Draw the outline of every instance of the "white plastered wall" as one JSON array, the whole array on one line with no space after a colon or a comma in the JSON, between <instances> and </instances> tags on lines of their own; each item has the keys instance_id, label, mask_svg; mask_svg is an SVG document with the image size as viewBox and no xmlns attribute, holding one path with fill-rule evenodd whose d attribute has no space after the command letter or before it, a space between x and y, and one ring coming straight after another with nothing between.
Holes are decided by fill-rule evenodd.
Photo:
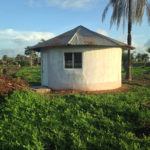
<instances>
[{"instance_id":1,"label":"white plastered wall","mask_svg":"<svg viewBox=\"0 0 150 150\"><path fill-rule=\"evenodd\" d=\"M48 87L54 90L69 90L67 89L75 90L94 91L98 90L102 90L115 89L121 87L121 69L122 49L120 48L106 48L90 46L67 46L63 47L59 47L43 48L41 50L41 57L43 52L46 52L48 56ZM65 69L64 66L64 52L82 52L82 68L76 69ZM42 82L42 75L41 77L41 84ZM42 68L42 63L41 66Z\"/></svg>"}]
</instances>

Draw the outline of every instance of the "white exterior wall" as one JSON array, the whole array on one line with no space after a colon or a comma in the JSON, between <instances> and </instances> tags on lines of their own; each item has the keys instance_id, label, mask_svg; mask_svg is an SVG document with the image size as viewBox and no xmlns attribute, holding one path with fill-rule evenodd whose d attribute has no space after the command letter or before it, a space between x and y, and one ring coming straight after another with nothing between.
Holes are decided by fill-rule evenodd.
<instances>
[{"instance_id":1,"label":"white exterior wall","mask_svg":"<svg viewBox=\"0 0 150 150\"><path fill-rule=\"evenodd\" d=\"M120 48L105 48L90 46L79 47L73 46L75 47L69 46L64 46L66 47L61 47L45 48L41 49L41 57L43 52L46 52L48 56L48 87L54 90L69 90L67 89L75 90L94 91L98 90L102 90L115 89L121 87L121 69L122 49ZM65 69L64 66L64 52L82 52L82 68L70 69ZM42 75L41 77L41 83L42 81ZM42 63L41 66L42 68Z\"/></svg>"}]
</instances>

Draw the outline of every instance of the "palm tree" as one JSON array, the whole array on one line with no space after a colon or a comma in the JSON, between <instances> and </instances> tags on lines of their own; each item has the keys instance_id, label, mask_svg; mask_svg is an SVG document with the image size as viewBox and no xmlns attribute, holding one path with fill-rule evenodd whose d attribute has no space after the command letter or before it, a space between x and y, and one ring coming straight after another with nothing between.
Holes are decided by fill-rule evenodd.
<instances>
[{"instance_id":1,"label":"palm tree","mask_svg":"<svg viewBox=\"0 0 150 150\"><path fill-rule=\"evenodd\" d=\"M31 50L29 50L30 46L27 46L25 49L25 55L29 55L30 57L30 68L32 68L32 57L34 59L37 55L35 51Z\"/></svg>"},{"instance_id":2,"label":"palm tree","mask_svg":"<svg viewBox=\"0 0 150 150\"><path fill-rule=\"evenodd\" d=\"M131 40L132 40L131 36L132 24L136 22L136 24L142 25L141 24L142 20L145 8L146 8L146 12L149 24L150 26L150 2L147 0L110 0L110 1L107 5L103 13L102 17L102 21L104 21L105 17L109 7L112 5L113 7L113 13L111 17L110 25L110 29L111 28L113 24L117 23L117 29L118 29L122 18L123 20L123 31L125 28L125 23L127 19L128 21L128 35L127 42L131 47ZM128 52L128 69L126 73L126 79L128 80L132 80L131 73L131 54L129 49Z\"/></svg>"}]
</instances>

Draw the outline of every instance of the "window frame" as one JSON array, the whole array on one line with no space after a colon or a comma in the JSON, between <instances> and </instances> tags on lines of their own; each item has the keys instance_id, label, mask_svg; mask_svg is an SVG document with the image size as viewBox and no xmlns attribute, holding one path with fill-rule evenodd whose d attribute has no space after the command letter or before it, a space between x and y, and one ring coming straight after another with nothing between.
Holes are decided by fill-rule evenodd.
<instances>
[{"instance_id":1,"label":"window frame","mask_svg":"<svg viewBox=\"0 0 150 150\"><path fill-rule=\"evenodd\" d=\"M83 60L82 62L83 58L83 52L70 52L66 51L68 52L63 52L63 58L64 62L63 60L64 65L63 63L64 69L68 69L66 70L71 69L82 69L83 67ZM74 68L74 53L81 53L81 59L82 67L80 68ZM71 68L65 68L65 53L72 53L72 63L73 67Z\"/></svg>"}]
</instances>

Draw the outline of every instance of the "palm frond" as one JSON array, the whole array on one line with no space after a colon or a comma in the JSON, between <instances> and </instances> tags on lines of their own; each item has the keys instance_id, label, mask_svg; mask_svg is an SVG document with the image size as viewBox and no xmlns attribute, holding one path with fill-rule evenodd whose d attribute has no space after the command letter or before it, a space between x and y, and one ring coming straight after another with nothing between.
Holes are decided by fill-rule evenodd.
<instances>
[{"instance_id":1,"label":"palm frond","mask_svg":"<svg viewBox=\"0 0 150 150\"><path fill-rule=\"evenodd\" d=\"M149 26L150 24L150 2L146 1L146 13L148 20Z\"/></svg>"},{"instance_id":2,"label":"palm frond","mask_svg":"<svg viewBox=\"0 0 150 150\"><path fill-rule=\"evenodd\" d=\"M104 21L106 14L110 5L111 5L111 0L106 7L103 13L102 18L102 23Z\"/></svg>"},{"instance_id":3,"label":"palm frond","mask_svg":"<svg viewBox=\"0 0 150 150\"><path fill-rule=\"evenodd\" d=\"M128 16L130 15L129 12L129 0L110 0L103 13L102 18L102 20L103 22L106 16L106 14L108 10L111 5L113 6L113 11L110 22L110 30L113 24L117 24L117 28L118 30L121 20L123 21L123 30L124 32L126 20L128 20ZM132 23L135 23L141 25L143 18L143 16L146 8L146 12L148 20L149 26L150 24L150 0L132 0Z\"/></svg>"}]
</instances>

